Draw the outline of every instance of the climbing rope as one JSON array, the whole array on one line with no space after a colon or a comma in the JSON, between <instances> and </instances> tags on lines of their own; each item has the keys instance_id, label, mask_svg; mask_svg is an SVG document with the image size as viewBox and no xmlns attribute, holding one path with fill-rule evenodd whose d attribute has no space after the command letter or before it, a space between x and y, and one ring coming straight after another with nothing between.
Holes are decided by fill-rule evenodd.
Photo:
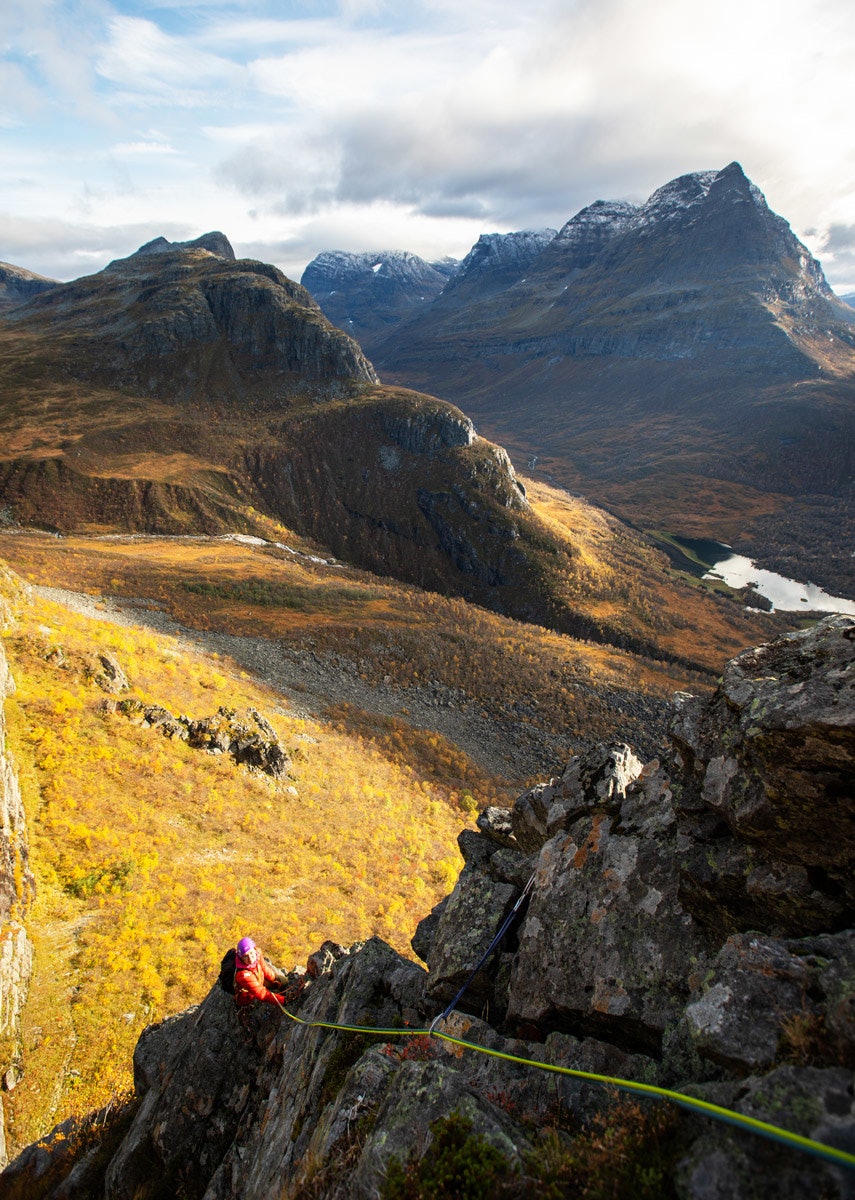
<instances>
[{"instance_id":1,"label":"climbing rope","mask_svg":"<svg viewBox=\"0 0 855 1200\"><path fill-rule=\"evenodd\" d=\"M294 1022L306 1027L387 1037L418 1037L435 1038L463 1048L520 1065L584 1080L623 1091L669 1101L688 1111L695 1112L764 1137L783 1145L812 1155L832 1164L855 1170L855 1155L758 1119L689 1095L653 1085L533 1060L485 1047L437 1030L437 1025L446 1020L502 939L531 890L535 877L533 873L519 898L464 984L446 1007L426 1029L356 1026L320 1021L306 1021L292 1013L280 1002L283 1012Z\"/></svg>"},{"instance_id":2,"label":"climbing rope","mask_svg":"<svg viewBox=\"0 0 855 1200\"><path fill-rule=\"evenodd\" d=\"M435 1025L447 1015L448 1009L427 1028L419 1029L358 1026L319 1021L307 1021L290 1012L281 1004L282 1010L292 1021L305 1027L388 1037L432 1037L472 1051L528 1067L576 1078L628 1092L671 1101L686 1110L699 1113L825 1160L833 1165L855 1170L855 1155L750 1116L736 1112L704 1100L668 1089L624 1079L532 1060L488 1048L436 1030Z\"/></svg>"},{"instance_id":3,"label":"climbing rope","mask_svg":"<svg viewBox=\"0 0 855 1200\"><path fill-rule=\"evenodd\" d=\"M482 968L502 939L531 890L536 876L536 871L530 877L512 909L505 919L492 941L460 989L448 1005L434 1020L429 1031L432 1035L436 1025L441 1021L445 1020L454 1009L458 1002L468 989L475 977Z\"/></svg>"}]
</instances>

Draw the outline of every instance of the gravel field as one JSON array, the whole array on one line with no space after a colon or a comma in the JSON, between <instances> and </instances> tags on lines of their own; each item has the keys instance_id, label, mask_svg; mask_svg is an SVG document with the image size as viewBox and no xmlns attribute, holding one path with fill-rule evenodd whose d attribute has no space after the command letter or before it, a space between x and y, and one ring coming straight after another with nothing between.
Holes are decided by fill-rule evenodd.
<instances>
[{"instance_id":1,"label":"gravel field","mask_svg":"<svg viewBox=\"0 0 855 1200\"><path fill-rule=\"evenodd\" d=\"M59 588L37 586L33 589L40 595L85 616L115 624L152 630L175 637L182 648L203 654L217 653L278 693L297 716L321 716L329 705L347 702L370 713L400 717L414 727L440 732L488 771L516 781L549 776L560 768L566 739L511 719L499 721L483 716L474 704L461 704L459 696L442 687L422 686L405 688L372 684L360 678L357 665L338 655L321 656L312 650L298 650L258 636L242 636L196 630L180 625L151 601L98 597Z\"/></svg>"}]
</instances>

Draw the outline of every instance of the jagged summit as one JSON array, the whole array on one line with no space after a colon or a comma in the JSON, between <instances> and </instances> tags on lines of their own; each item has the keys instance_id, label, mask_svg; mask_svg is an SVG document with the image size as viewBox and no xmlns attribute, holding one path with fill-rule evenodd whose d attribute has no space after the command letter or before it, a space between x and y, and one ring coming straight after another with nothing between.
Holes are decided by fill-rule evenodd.
<instances>
[{"instance_id":1,"label":"jagged summit","mask_svg":"<svg viewBox=\"0 0 855 1200\"><path fill-rule=\"evenodd\" d=\"M174 251L200 249L205 250L218 257L231 261L236 261L236 255L227 237L219 231L212 231L192 240L181 242L171 242L162 236L154 239L141 246L131 257L147 255L155 255Z\"/></svg>"},{"instance_id":2,"label":"jagged summit","mask_svg":"<svg viewBox=\"0 0 855 1200\"><path fill-rule=\"evenodd\" d=\"M817 524L817 506L806 497L824 494L834 506L851 496L851 448L855 435L855 337L851 309L829 289L820 265L783 218L770 209L761 191L734 161L721 169L684 174L657 189L641 206L602 199L578 211L517 279L489 295L464 293L464 269L433 305L373 349L372 359L383 377L449 398L475 417L479 427L525 461L537 460L555 479L651 529L667 529L731 542L740 536L758 537L749 523L804 497L796 532L774 525L775 544L809 546L822 537L822 553L806 552L804 576L850 595L855 584L850 553ZM848 519L841 508L836 528Z\"/></svg>"},{"instance_id":3,"label":"jagged summit","mask_svg":"<svg viewBox=\"0 0 855 1200\"><path fill-rule=\"evenodd\" d=\"M411 252L399 250L356 253L342 251L322 252L308 264L301 278L302 285L308 289L329 319L352 335L369 351L378 337L382 337L394 326L428 304L439 295L456 268L454 259L434 266Z\"/></svg>"},{"instance_id":4,"label":"jagged summit","mask_svg":"<svg viewBox=\"0 0 855 1200\"><path fill-rule=\"evenodd\" d=\"M522 278L525 272L557 234L552 228L534 231L528 230L502 234L498 233L482 234L462 262L460 268L443 292L443 304L458 304L464 299L468 301L494 294L505 289Z\"/></svg>"},{"instance_id":5,"label":"jagged summit","mask_svg":"<svg viewBox=\"0 0 855 1200\"><path fill-rule=\"evenodd\" d=\"M581 270L587 268L614 238L628 229L638 211L637 207L629 202L598 200L580 211L566 223L545 249L538 267L549 269L550 262L562 262L566 269Z\"/></svg>"}]
</instances>

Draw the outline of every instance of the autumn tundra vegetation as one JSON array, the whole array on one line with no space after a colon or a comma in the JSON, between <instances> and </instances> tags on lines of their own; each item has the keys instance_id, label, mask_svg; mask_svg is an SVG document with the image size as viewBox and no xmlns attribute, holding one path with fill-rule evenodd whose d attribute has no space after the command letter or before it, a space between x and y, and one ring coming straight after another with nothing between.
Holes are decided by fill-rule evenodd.
<instances>
[{"instance_id":1,"label":"autumn tundra vegetation","mask_svg":"<svg viewBox=\"0 0 855 1200\"><path fill-rule=\"evenodd\" d=\"M28 923L35 943L36 968L24 1021L25 1076L8 1098L11 1133L18 1146L33 1140L56 1119L97 1108L129 1086L132 1050L144 1025L201 999L215 978L224 949L247 929L255 930L271 956L291 967L329 936L347 944L376 932L403 951L419 917L450 887L460 866L454 836L467 817L457 793L370 743L322 723L293 717L274 696L212 660L180 652L173 640L88 619L30 594L16 598L16 620L7 645L17 689L8 702L8 744L18 765L29 825L37 897ZM93 679L89 664L106 651L123 666L133 697L196 716L209 715L224 701L264 712L291 758L290 779L275 780L129 721ZM461 765L436 734L425 741L441 768L443 754ZM471 767L468 786L479 792L480 773Z\"/></svg>"},{"instance_id":2,"label":"autumn tundra vegetation","mask_svg":"<svg viewBox=\"0 0 855 1200\"><path fill-rule=\"evenodd\" d=\"M3 536L0 550L27 581L9 591L15 614L5 641L17 690L8 700L8 742L19 769L29 826L37 898L29 920L37 961L23 1028L24 1076L6 1101L10 1140L21 1147L70 1113L86 1114L129 1087L133 1047L143 1026L201 999L210 987L224 949L249 928L286 968L301 961L327 937L348 944L375 933L406 954L415 924L452 885L460 865L455 835L487 804L508 802L530 781L522 768L514 778L483 764L433 729L415 727L406 709L407 690L431 681L455 692L462 707L499 722L560 731L554 765L594 732L606 737L637 721L613 699L635 694L661 701L678 687L707 688L712 674L704 661L694 671L562 635L317 557L291 535L299 553L225 539L56 537L20 531ZM27 585L59 582L76 591L128 601L146 596L190 629L253 635L347 659L369 684L399 687L403 708L385 717L333 696L323 714L301 715L226 658L192 653L171 637L85 617L40 596ZM290 757L289 778L276 780L130 720L94 678L98 653L113 655L128 679L127 697L193 718L209 717L221 705L264 713ZM542 518L566 529L570 515L587 515L584 537L577 522L579 594L603 606L619 571L606 515L594 517L579 502L539 489ZM654 620L667 640L681 631L656 598L657 576L639 543L640 568L624 590L637 601L629 620ZM685 593L712 622L736 619L736 606L684 584ZM674 646L682 659L710 659L714 628Z\"/></svg>"}]
</instances>

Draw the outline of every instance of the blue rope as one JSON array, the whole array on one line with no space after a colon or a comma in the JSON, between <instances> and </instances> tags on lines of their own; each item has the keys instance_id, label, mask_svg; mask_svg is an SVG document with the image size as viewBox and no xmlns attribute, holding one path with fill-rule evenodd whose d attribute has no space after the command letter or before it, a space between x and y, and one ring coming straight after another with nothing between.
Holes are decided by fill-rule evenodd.
<instances>
[{"instance_id":1,"label":"blue rope","mask_svg":"<svg viewBox=\"0 0 855 1200\"><path fill-rule=\"evenodd\" d=\"M485 952L470 974L461 988L444 1010L435 1018L430 1027L429 1033L433 1033L435 1026L441 1021L445 1020L454 1009L458 1002L468 989L476 975L480 971L502 939L532 887L536 872L530 877L512 909L504 921Z\"/></svg>"}]
</instances>

